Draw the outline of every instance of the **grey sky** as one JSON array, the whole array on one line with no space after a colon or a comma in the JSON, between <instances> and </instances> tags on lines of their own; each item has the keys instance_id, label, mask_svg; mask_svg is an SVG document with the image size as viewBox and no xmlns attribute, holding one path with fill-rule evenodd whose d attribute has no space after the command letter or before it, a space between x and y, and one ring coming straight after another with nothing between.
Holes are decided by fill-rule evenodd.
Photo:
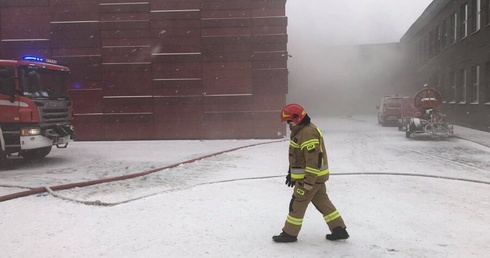
<instances>
[{"instance_id":1,"label":"grey sky","mask_svg":"<svg viewBox=\"0 0 490 258\"><path fill-rule=\"evenodd\" d=\"M288 33L293 41L299 37L307 40L326 42L330 44L357 44L376 43L397 42L432 1L427 0L336 0L288 0L286 6L286 12L289 21L288 28Z\"/></svg>"}]
</instances>

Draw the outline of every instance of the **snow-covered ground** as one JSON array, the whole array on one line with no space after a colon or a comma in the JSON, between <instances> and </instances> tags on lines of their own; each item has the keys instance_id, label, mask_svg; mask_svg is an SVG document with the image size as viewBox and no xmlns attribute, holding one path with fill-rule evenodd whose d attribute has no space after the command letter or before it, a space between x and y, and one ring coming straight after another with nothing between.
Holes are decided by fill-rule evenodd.
<instances>
[{"instance_id":1,"label":"snow-covered ground","mask_svg":"<svg viewBox=\"0 0 490 258\"><path fill-rule=\"evenodd\" d=\"M170 169L164 169L141 177L53 192L57 197L50 194L38 194L0 202L0 257L267 257L487 257L490 250L490 134L455 126L456 137L437 141L422 137L408 139L394 127L380 127L375 117L317 118L312 114L313 122L323 130L329 157L331 176L327 184L328 193L346 222L351 238L345 241L331 242L325 239L328 230L322 217L312 206L308 210L297 243L275 244L270 237L280 232L287 214L292 190L283 184L287 169L287 140L151 141L111 142L74 142L66 149L57 149L39 163L26 163L21 159L12 159L8 169L0 171L0 196L39 187L60 185L133 174L183 163ZM248 145L253 146L186 163L202 156ZM95 201L111 206L82 204Z\"/></svg>"}]
</instances>

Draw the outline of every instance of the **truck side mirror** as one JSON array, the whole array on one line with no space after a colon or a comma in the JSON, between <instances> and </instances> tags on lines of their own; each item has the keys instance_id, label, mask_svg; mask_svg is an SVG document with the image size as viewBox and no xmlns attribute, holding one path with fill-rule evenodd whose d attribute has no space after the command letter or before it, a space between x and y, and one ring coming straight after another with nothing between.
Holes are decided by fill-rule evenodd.
<instances>
[{"instance_id":1,"label":"truck side mirror","mask_svg":"<svg viewBox=\"0 0 490 258\"><path fill-rule=\"evenodd\" d=\"M9 100L12 104L15 100L15 89L14 78L10 78L8 79L7 88L7 93L10 97Z\"/></svg>"},{"instance_id":2,"label":"truck side mirror","mask_svg":"<svg viewBox=\"0 0 490 258\"><path fill-rule=\"evenodd\" d=\"M9 98L9 101L12 103L14 103L15 99L15 95L13 94L11 94Z\"/></svg>"}]
</instances>

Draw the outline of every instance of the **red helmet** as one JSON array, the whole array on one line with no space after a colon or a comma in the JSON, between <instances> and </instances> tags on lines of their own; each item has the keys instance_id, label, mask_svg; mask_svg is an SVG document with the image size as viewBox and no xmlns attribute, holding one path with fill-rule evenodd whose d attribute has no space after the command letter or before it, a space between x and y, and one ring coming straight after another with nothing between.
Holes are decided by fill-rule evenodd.
<instances>
[{"instance_id":1,"label":"red helmet","mask_svg":"<svg viewBox=\"0 0 490 258\"><path fill-rule=\"evenodd\" d=\"M289 120L295 123L295 124L299 124L307 114L303 107L297 104L287 104L283 109L281 113L281 122L284 122Z\"/></svg>"}]
</instances>

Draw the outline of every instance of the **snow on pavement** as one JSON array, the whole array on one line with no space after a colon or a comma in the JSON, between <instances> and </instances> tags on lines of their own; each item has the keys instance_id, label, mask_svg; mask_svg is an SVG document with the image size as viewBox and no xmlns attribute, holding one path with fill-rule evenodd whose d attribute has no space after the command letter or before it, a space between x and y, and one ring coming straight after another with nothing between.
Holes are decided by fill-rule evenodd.
<instances>
[{"instance_id":1,"label":"snow on pavement","mask_svg":"<svg viewBox=\"0 0 490 258\"><path fill-rule=\"evenodd\" d=\"M275 244L270 237L280 232L288 211L291 189L284 185L284 178L287 167L287 141L246 148L187 164L139 178L56 192L61 195L78 200L100 200L106 202L119 202L130 199L135 200L108 207L85 205L47 195L25 197L0 203L1 257L268 257L332 256L337 257L485 257L489 250L487 244L490 240L490 181L489 176L490 148L459 138L436 141L424 139L406 139L403 133L394 128L381 127L371 118L338 119L330 118L316 120L312 120L324 131L332 176L327 185L329 195L346 221L351 238L346 241L332 242L324 240L328 230L320 214L311 206L307 212L297 243L287 244ZM237 141L80 142L75 142L68 149L55 151L40 165L15 163L15 169L0 171L0 185L9 184L36 186L114 176L176 163L220 150L256 143L258 140ZM478 180L483 183L461 181L457 178ZM117 150L127 145L123 153Z\"/></svg>"}]
</instances>

